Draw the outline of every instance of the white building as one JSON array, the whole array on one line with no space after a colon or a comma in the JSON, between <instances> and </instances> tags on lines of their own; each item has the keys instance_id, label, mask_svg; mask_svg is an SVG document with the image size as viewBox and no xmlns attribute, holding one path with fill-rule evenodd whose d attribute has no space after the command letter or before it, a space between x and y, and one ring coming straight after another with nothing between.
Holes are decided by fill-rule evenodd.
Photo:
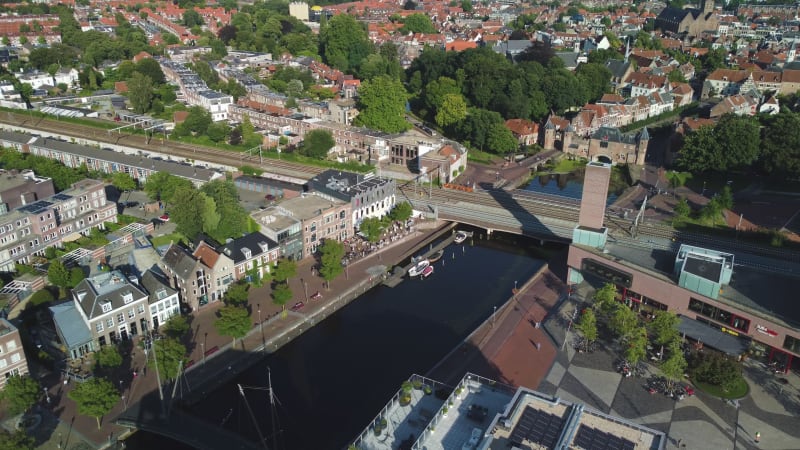
<instances>
[{"instance_id":1,"label":"white building","mask_svg":"<svg viewBox=\"0 0 800 450\"><path fill-rule=\"evenodd\" d=\"M195 91L187 90L186 95L187 100L190 104L200 106L207 110L211 114L212 120L216 122L227 120L229 113L228 108L233 102L233 96L210 90L201 90Z\"/></svg>"},{"instance_id":2,"label":"white building","mask_svg":"<svg viewBox=\"0 0 800 450\"><path fill-rule=\"evenodd\" d=\"M29 84L33 89L37 89L44 85L53 86L63 83L69 86L72 86L78 83L79 77L78 79L79 74L77 70L73 68L68 70L61 70L52 76L48 73L44 72L35 72L18 74L17 77L21 83Z\"/></svg>"}]
</instances>

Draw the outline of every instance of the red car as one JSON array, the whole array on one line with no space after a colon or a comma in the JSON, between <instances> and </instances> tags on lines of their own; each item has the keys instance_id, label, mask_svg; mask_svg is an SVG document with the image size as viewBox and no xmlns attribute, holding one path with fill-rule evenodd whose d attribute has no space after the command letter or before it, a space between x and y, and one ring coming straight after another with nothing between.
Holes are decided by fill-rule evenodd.
<instances>
[{"instance_id":1,"label":"red car","mask_svg":"<svg viewBox=\"0 0 800 450\"><path fill-rule=\"evenodd\" d=\"M296 303L291 307L292 312L293 311L297 311L301 309L306 305L303 304L305 303L301 301Z\"/></svg>"}]
</instances>

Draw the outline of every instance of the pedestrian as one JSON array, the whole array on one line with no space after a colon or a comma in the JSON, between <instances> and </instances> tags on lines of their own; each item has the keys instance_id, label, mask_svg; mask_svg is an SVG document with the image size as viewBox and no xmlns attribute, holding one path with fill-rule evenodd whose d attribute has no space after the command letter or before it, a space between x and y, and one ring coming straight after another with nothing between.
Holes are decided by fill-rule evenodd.
<instances>
[{"instance_id":1,"label":"pedestrian","mask_svg":"<svg viewBox=\"0 0 800 450\"><path fill-rule=\"evenodd\" d=\"M681 438L679 439L678 439L677 443L677 447L682 447L682 443L683 439Z\"/></svg>"},{"instance_id":2,"label":"pedestrian","mask_svg":"<svg viewBox=\"0 0 800 450\"><path fill-rule=\"evenodd\" d=\"M761 434L760 432L756 432L755 435L755 442L758 443L760 442Z\"/></svg>"},{"instance_id":3,"label":"pedestrian","mask_svg":"<svg viewBox=\"0 0 800 450\"><path fill-rule=\"evenodd\" d=\"M135 379L137 376L137 372L135 369L133 372L133 378Z\"/></svg>"}]
</instances>

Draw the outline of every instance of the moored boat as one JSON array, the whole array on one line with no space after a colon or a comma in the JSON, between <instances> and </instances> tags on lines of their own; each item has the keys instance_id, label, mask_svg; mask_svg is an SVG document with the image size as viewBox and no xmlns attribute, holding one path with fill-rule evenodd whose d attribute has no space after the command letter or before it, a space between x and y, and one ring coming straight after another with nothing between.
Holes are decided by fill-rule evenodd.
<instances>
[{"instance_id":1,"label":"moored boat","mask_svg":"<svg viewBox=\"0 0 800 450\"><path fill-rule=\"evenodd\" d=\"M429 265L430 266L425 267L422 272L421 275L422 278L426 278L430 276L434 271L434 267Z\"/></svg>"},{"instance_id":2,"label":"moored boat","mask_svg":"<svg viewBox=\"0 0 800 450\"><path fill-rule=\"evenodd\" d=\"M455 235L454 241L456 244L460 244L464 242L467 238L472 236L472 232L461 231L457 231Z\"/></svg>"},{"instance_id":3,"label":"moored boat","mask_svg":"<svg viewBox=\"0 0 800 450\"><path fill-rule=\"evenodd\" d=\"M428 258L427 258L430 263L432 263L436 262L442 258L444 254L444 249L440 249Z\"/></svg>"},{"instance_id":4,"label":"moored boat","mask_svg":"<svg viewBox=\"0 0 800 450\"><path fill-rule=\"evenodd\" d=\"M425 258L417 263L408 270L408 276L414 277L422 274L425 269L430 266L430 262Z\"/></svg>"}]
</instances>

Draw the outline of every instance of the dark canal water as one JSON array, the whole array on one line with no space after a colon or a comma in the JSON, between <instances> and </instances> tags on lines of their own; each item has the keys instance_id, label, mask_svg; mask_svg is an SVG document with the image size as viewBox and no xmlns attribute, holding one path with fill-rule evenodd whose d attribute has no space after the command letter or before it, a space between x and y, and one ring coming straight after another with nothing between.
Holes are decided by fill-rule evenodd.
<instances>
[{"instance_id":1,"label":"dark canal water","mask_svg":"<svg viewBox=\"0 0 800 450\"><path fill-rule=\"evenodd\" d=\"M403 381L414 373L424 374L429 370L509 297L515 281L524 282L544 264L545 253L528 241L499 235L490 242L475 239L473 246L448 246L443 260L435 263L435 273L427 280L407 280L394 288L379 287L368 292L240 376L232 383L217 390L201 403L192 407L192 413L256 440L256 430L235 385L263 388L267 386L267 370L271 370L273 390L280 403L277 408L278 448L291 450L342 449L359 434L391 397ZM273 429L267 393L263 390L246 389L248 401L271 448ZM161 438L139 432L128 441L128 448L181 448Z\"/></svg>"},{"instance_id":2,"label":"dark canal water","mask_svg":"<svg viewBox=\"0 0 800 450\"><path fill-rule=\"evenodd\" d=\"M520 188L523 190L561 196L576 199L581 199L583 187L583 171L563 174L541 175L535 178L525 185ZM608 204L612 204L618 198L618 193L609 191Z\"/></svg>"}]
</instances>

